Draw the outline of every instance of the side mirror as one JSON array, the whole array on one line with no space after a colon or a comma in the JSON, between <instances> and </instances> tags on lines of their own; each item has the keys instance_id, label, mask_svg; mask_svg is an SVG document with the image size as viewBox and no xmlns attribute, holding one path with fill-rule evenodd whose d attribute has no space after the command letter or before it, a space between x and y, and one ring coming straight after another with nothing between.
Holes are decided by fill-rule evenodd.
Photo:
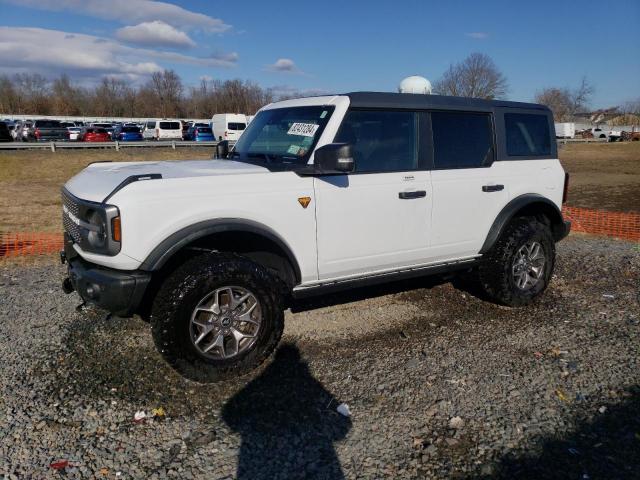
<instances>
[{"instance_id":1,"label":"side mirror","mask_svg":"<svg viewBox=\"0 0 640 480\"><path fill-rule=\"evenodd\" d=\"M352 145L345 143L331 143L323 146L314 151L314 172L321 175L328 174L341 174L353 172L355 168L355 162L352 151Z\"/></svg>"},{"instance_id":2,"label":"side mirror","mask_svg":"<svg viewBox=\"0 0 640 480\"><path fill-rule=\"evenodd\" d=\"M216 146L216 154L215 158L220 159L226 159L229 153L229 141L227 140L223 140L225 141L220 141Z\"/></svg>"}]
</instances>

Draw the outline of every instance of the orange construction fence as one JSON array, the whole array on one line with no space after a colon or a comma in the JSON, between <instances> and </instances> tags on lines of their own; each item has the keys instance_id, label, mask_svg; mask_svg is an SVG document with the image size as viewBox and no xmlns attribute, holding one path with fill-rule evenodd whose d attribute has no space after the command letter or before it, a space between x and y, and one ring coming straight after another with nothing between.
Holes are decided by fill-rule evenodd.
<instances>
[{"instance_id":1,"label":"orange construction fence","mask_svg":"<svg viewBox=\"0 0 640 480\"><path fill-rule=\"evenodd\" d=\"M572 231L600 235L605 235L617 238L635 241L640 241L640 213L624 213L565 206L563 210L563 216L572 222ZM32 255L44 255L59 252L63 246L63 238L61 233L23 232L16 233L10 232L0 232L0 258L13 257L22 257Z\"/></svg>"}]
</instances>

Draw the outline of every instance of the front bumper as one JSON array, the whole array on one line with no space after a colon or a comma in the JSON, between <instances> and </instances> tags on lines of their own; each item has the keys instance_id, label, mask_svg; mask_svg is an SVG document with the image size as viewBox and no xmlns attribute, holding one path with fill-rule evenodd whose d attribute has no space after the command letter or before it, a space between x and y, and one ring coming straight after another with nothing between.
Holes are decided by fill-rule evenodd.
<instances>
[{"instance_id":1,"label":"front bumper","mask_svg":"<svg viewBox=\"0 0 640 480\"><path fill-rule=\"evenodd\" d=\"M65 233L65 247L60 256L68 263L68 277L63 284L63 289L66 293L70 293L69 283L85 302L93 304L114 314L123 317L128 317L137 312L151 278L151 273L136 271L124 271L107 268L86 261L77 254L69 237Z\"/></svg>"}]
</instances>

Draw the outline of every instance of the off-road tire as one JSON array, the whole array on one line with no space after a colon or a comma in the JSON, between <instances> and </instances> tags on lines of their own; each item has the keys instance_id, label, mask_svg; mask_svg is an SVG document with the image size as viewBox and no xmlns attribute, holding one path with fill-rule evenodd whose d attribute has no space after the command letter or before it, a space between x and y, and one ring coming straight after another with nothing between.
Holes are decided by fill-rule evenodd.
<instances>
[{"instance_id":1,"label":"off-road tire","mask_svg":"<svg viewBox=\"0 0 640 480\"><path fill-rule=\"evenodd\" d=\"M228 253L208 253L191 258L169 275L160 288L151 308L151 323L154 342L166 361L184 377L203 383L213 383L244 375L257 367L267 359L280 341L284 326L283 302L279 282L268 270L244 257ZM193 344L190 337L190 321L193 310L201 299L215 289L226 285L234 285L248 289L254 294L260 303L262 314L262 322L256 342L247 350L230 359L210 359L201 354Z\"/></svg>"},{"instance_id":2,"label":"off-road tire","mask_svg":"<svg viewBox=\"0 0 640 480\"><path fill-rule=\"evenodd\" d=\"M482 259L478 271L478 275L481 287L491 300L504 305L514 307L523 306L531 303L544 292L550 282L555 264L555 244L549 226L531 217L521 217L511 221L492 248ZM521 290L516 284L512 272L512 267L516 253L523 245L531 241L537 241L542 247L546 260L542 275L538 282L528 290Z\"/></svg>"}]
</instances>

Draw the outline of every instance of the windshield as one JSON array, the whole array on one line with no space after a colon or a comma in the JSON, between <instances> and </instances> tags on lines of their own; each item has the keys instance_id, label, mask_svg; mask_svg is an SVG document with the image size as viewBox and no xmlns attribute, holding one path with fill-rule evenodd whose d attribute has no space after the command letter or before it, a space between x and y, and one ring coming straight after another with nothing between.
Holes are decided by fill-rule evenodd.
<instances>
[{"instance_id":1,"label":"windshield","mask_svg":"<svg viewBox=\"0 0 640 480\"><path fill-rule=\"evenodd\" d=\"M208 127L199 127L196 129L197 133L206 134L212 134L212 129Z\"/></svg>"},{"instance_id":2,"label":"windshield","mask_svg":"<svg viewBox=\"0 0 640 480\"><path fill-rule=\"evenodd\" d=\"M305 165L314 147L333 111L334 106L308 106L265 110L261 111L252 121L235 145L232 157L247 161L270 163L274 162L288 164Z\"/></svg>"},{"instance_id":3,"label":"windshield","mask_svg":"<svg viewBox=\"0 0 640 480\"><path fill-rule=\"evenodd\" d=\"M138 127L130 126L126 126L122 128L122 131L126 133L140 133L140 129Z\"/></svg>"},{"instance_id":4,"label":"windshield","mask_svg":"<svg viewBox=\"0 0 640 480\"><path fill-rule=\"evenodd\" d=\"M159 127L160 129L167 130L178 130L181 128L179 123L177 122L160 122Z\"/></svg>"}]
</instances>

